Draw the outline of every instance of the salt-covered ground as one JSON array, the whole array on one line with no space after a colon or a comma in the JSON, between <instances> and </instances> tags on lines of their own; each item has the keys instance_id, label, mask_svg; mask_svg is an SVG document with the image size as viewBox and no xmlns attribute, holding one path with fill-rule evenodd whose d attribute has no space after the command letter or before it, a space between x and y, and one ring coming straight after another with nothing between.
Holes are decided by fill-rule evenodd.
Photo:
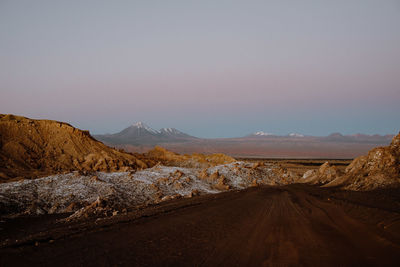
<instances>
[{"instance_id":1,"label":"salt-covered ground","mask_svg":"<svg viewBox=\"0 0 400 267\"><path fill-rule=\"evenodd\" d=\"M29 180L0 184L0 215L21 214L35 214L75 212L75 216L90 213L100 213L107 215L120 211L137 207L142 205L153 204L180 197L190 197L201 194L212 194L231 189L240 189L263 184L273 185L288 183L283 177L287 175L274 165L255 164L243 162L235 162L230 164L220 165L205 169L174 167L158 166L133 173L129 172L108 173L98 172L91 175L82 175L77 172L65 174L59 174L34 180Z\"/></svg>"}]
</instances>

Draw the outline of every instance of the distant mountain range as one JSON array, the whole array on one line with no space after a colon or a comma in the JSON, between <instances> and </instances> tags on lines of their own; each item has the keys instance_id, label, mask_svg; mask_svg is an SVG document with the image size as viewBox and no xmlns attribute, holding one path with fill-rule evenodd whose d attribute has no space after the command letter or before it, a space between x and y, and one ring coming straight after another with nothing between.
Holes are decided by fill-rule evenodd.
<instances>
[{"instance_id":1,"label":"distant mountain range","mask_svg":"<svg viewBox=\"0 0 400 267\"><path fill-rule=\"evenodd\" d=\"M372 142L370 143L381 142L386 143L390 141L395 135L377 135L379 134L372 135L362 134L344 135L340 133L333 133L327 136L309 136L298 133L291 133L287 135L277 135L260 131L259 131L241 138L249 138L253 137L260 138L282 138L286 137L291 138L316 139L327 142L333 141L348 142Z\"/></svg>"},{"instance_id":2,"label":"distant mountain range","mask_svg":"<svg viewBox=\"0 0 400 267\"><path fill-rule=\"evenodd\" d=\"M158 145L179 153L214 153L219 152L238 157L260 157L283 158L352 158L366 153L375 146L385 146L389 144L394 135L367 135L363 134L347 135L343 135L339 133L334 133L327 136L309 136L298 133L291 133L283 136L261 131L243 137L231 138L220 138L210 139L198 138L182 132L174 128L163 128L159 130L154 129L142 122L138 122L115 134L95 135L95 138L107 144L124 149L131 152L144 152Z\"/></svg>"},{"instance_id":3,"label":"distant mountain range","mask_svg":"<svg viewBox=\"0 0 400 267\"><path fill-rule=\"evenodd\" d=\"M261 131L258 131L254 133L247 136L256 136L267 137L265 136L274 137L279 137L279 135L276 135L274 134ZM291 133L286 136L293 137L304 137L304 135L297 133Z\"/></svg>"}]
</instances>

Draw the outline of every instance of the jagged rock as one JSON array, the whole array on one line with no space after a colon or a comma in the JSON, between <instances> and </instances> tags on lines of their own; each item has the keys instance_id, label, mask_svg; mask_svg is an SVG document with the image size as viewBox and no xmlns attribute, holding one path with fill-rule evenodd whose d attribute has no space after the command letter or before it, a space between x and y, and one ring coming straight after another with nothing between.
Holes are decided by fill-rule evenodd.
<instances>
[{"instance_id":1,"label":"jagged rock","mask_svg":"<svg viewBox=\"0 0 400 267\"><path fill-rule=\"evenodd\" d=\"M93 182L101 182L101 180L97 177L99 176L95 175L91 177L90 181Z\"/></svg>"},{"instance_id":2,"label":"jagged rock","mask_svg":"<svg viewBox=\"0 0 400 267\"><path fill-rule=\"evenodd\" d=\"M329 162L324 162L326 163L322 164L318 170L308 170L299 181L299 182L304 183L306 183L318 185L323 185L328 183L332 181L337 178L341 174L339 170L334 166L331 166Z\"/></svg>"},{"instance_id":3,"label":"jagged rock","mask_svg":"<svg viewBox=\"0 0 400 267\"><path fill-rule=\"evenodd\" d=\"M257 162L253 164L252 168L255 169L260 167L265 166L263 162Z\"/></svg>"},{"instance_id":4,"label":"jagged rock","mask_svg":"<svg viewBox=\"0 0 400 267\"><path fill-rule=\"evenodd\" d=\"M72 203L68 205L66 209L63 211L68 213L71 212L72 212L80 208L81 205L80 204L76 202L72 202Z\"/></svg>"},{"instance_id":5,"label":"jagged rock","mask_svg":"<svg viewBox=\"0 0 400 267\"><path fill-rule=\"evenodd\" d=\"M218 174L218 176L216 184L213 186L218 190L229 190L230 188L231 187L227 184L227 180L225 176L223 175L219 175L219 173L217 172L213 174Z\"/></svg>"},{"instance_id":6,"label":"jagged rock","mask_svg":"<svg viewBox=\"0 0 400 267\"><path fill-rule=\"evenodd\" d=\"M209 180L212 181L216 181L220 176L218 169L217 171L216 171L209 176Z\"/></svg>"},{"instance_id":7,"label":"jagged rock","mask_svg":"<svg viewBox=\"0 0 400 267\"><path fill-rule=\"evenodd\" d=\"M158 184L168 184L166 185L170 184L170 179L165 177L161 178L160 177L157 181Z\"/></svg>"},{"instance_id":8,"label":"jagged rock","mask_svg":"<svg viewBox=\"0 0 400 267\"><path fill-rule=\"evenodd\" d=\"M203 169L200 173L199 171L199 178L202 179L207 179L209 175L208 176L207 168Z\"/></svg>"},{"instance_id":9,"label":"jagged rock","mask_svg":"<svg viewBox=\"0 0 400 267\"><path fill-rule=\"evenodd\" d=\"M41 207L39 203L35 202L34 202L26 209L25 214L32 215L39 215L46 214L46 211Z\"/></svg>"},{"instance_id":10,"label":"jagged rock","mask_svg":"<svg viewBox=\"0 0 400 267\"><path fill-rule=\"evenodd\" d=\"M162 201L167 201L180 198L183 197L179 194L174 194L176 195L171 195L163 197L161 200Z\"/></svg>"},{"instance_id":11,"label":"jagged rock","mask_svg":"<svg viewBox=\"0 0 400 267\"><path fill-rule=\"evenodd\" d=\"M191 197L200 195L200 191L196 189L192 190L190 194L191 196Z\"/></svg>"},{"instance_id":12,"label":"jagged rock","mask_svg":"<svg viewBox=\"0 0 400 267\"><path fill-rule=\"evenodd\" d=\"M181 178L181 182L185 184L189 184L191 181L190 177L186 177L182 179Z\"/></svg>"},{"instance_id":13,"label":"jagged rock","mask_svg":"<svg viewBox=\"0 0 400 267\"><path fill-rule=\"evenodd\" d=\"M250 187L255 187L259 186L259 185L256 179L253 179L253 180L250 185Z\"/></svg>"},{"instance_id":14,"label":"jagged rock","mask_svg":"<svg viewBox=\"0 0 400 267\"><path fill-rule=\"evenodd\" d=\"M66 219L66 221L71 221L78 220L91 217L100 216L105 216L109 215L106 213L111 213L112 215L112 208L107 205L107 201L106 200L99 197L97 197L96 201L84 207L77 211Z\"/></svg>"},{"instance_id":15,"label":"jagged rock","mask_svg":"<svg viewBox=\"0 0 400 267\"><path fill-rule=\"evenodd\" d=\"M396 187L400 186L400 133L394 137L390 145L386 147L380 147L372 149L367 155L356 158L345 170L345 174L337 178L325 186L339 186L345 189L356 190L372 190L376 188L392 187Z\"/></svg>"},{"instance_id":16,"label":"jagged rock","mask_svg":"<svg viewBox=\"0 0 400 267\"><path fill-rule=\"evenodd\" d=\"M318 172L315 170L308 170L303 174L303 178L302 176L303 180L304 180L308 179L316 174Z\"/></svg>"},{"instance_id":17,"label":"jagged rock","mask_svg":"<svg viewBox=\"0 0 400 267\"><path fill-rule=\"evenodd\" d=\"M278 167L280 168L275 168L274 171L281 179L278 181L279 180L270 181L273 182L268 185L274 185L279 184L283 185L290 184L296 182L299 178L299 176L295 173L286 169L287 168Z\"/></svg>"},{"instance_id":18,"label":"jagged rock","mask_svg":"<svg viewBox=\"0 0 400 267\"><path fill-rule=\"evenodd\" d=\"M180 190L184 188L183 184L180 182L175 182L173 185L173 189L176 190Z\"/></svg>"},{"instance_id":19,"label":"jagged rock","mask_svg":"<svg viewBox=\"0 0 400 267\"><path fill-rule=\"evenodd\" d=\"M178 170L177 170L173 173L172 177L173 175L173 177L178 179L182 177L184 174L182 171Z\"/></svg>"}]
</instances>

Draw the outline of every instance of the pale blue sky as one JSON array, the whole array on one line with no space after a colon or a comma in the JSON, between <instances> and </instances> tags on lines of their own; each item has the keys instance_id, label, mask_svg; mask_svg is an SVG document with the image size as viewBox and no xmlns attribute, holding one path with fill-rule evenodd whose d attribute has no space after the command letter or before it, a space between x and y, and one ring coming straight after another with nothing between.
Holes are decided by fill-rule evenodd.
<instances>
[{"instance_id":1,"label":"pale blue sky","mask_svg":"<svg viewBox=\"0 0 400 267\"><path fill-rule=\"evenodd\" d=\"M116 132L137 121L143 121L155 128L174 127L194 135L204 137L224 137L241 136L259 130L280 134L295 132L313 135L325 135L332 132L353 133L397 133L400 129L400 25L400 1L381 0L311 1L60 1L0 1L0 113L11 113L36 118L47 118L70 122L75 126L97 133Z\"/></svg>"}]
</instances>

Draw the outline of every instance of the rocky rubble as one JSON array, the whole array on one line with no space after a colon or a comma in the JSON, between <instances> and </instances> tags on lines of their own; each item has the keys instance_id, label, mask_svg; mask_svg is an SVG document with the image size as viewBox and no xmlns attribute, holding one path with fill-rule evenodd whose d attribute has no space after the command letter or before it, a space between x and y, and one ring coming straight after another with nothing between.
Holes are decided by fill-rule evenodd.
<instances>
[{"instance_id":1,"label":"rocky rubble","mask_svg":"<svg viewBox=\"0 0 400 267\"><path fill-rule=\"evenodd\" d=\"M117 172L111 173L99 172L83 175L78 172L50 176L33 180L25 180L0 184L0 215L36 214L74 212L68 220L72 220L96 216L111 216L125 210L182 197L186 198L201 194L216 193L231 189L240 189L260 185L277 185L285 183L280 176L281 170L273 165L263 165L255 166L255 164L242 162L235 162L228 164L219 165L203 169L165 166L159 165L143 170L135 172Z\"/></svg>"},{"instance_id":2,"label":"rocky rubble","mask_svg":"<svg viewBox=\"0 0 400 267\"><path fill-rule=\"evenodd\" d=\"M319 169L315 170L309 170L305 172L302 178L303 179L299 179L299 182L303 183L307 183L315 185L323 185L328 183L334 180L339 177L342 173L334 166L330 165L330 162L325 162Z\"/></svg>"}]
</instances>

